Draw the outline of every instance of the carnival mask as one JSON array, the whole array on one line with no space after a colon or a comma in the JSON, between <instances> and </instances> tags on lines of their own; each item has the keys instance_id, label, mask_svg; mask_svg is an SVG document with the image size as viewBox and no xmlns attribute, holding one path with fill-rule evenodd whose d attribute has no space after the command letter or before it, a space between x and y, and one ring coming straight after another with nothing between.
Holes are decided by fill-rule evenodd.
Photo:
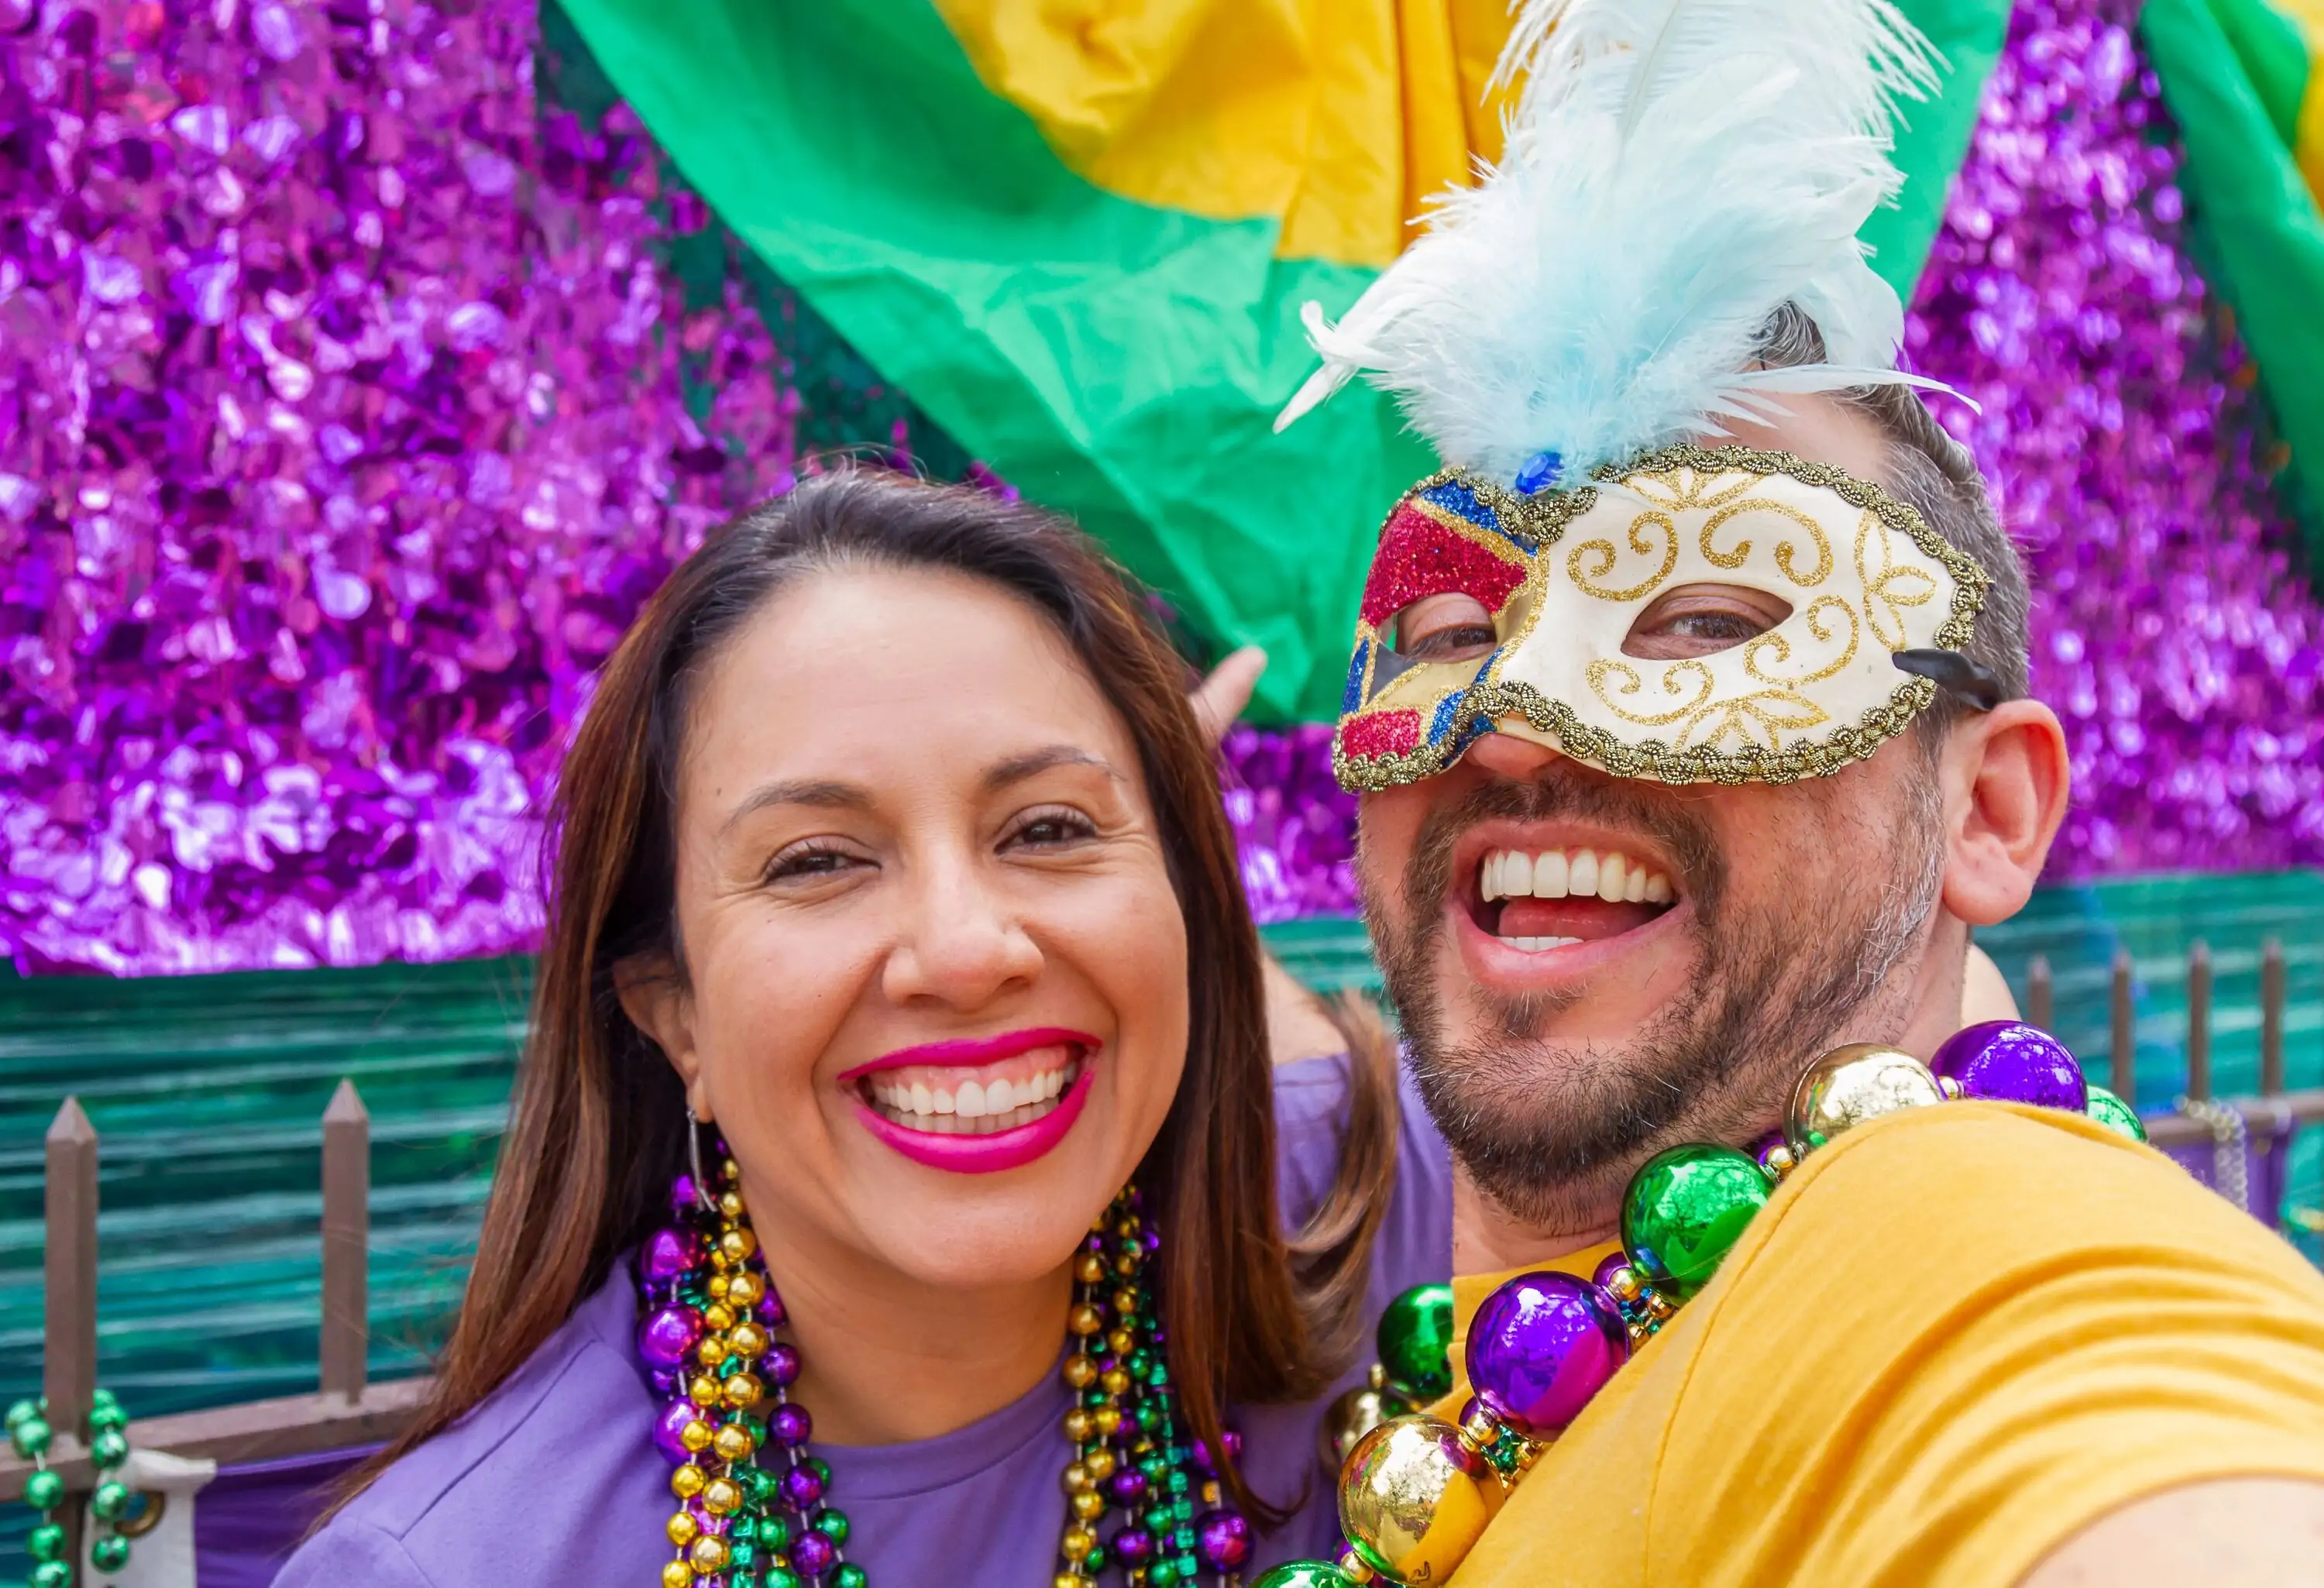
<instances>
[{"instance_id":1,"label":"carnival mask","mask_svg":"<svg viewBox=\"0 0 2324 1588\"><path fill-rule=\"evenodd\" d=\"M1960 654L1982 604L1986 575L1904 503L1837 469L1780 452L1679 446L1597 471L1594 484L1524 496L1459 470L1435 475L1410 490L1386 521L1364 595L1333 761L1343 787L1366 791L1416 781L1447 768L1483 733L1499 731L1534 740L1616 776L1679 783L1780 782L1831 772L1894 738L1943 688L1981 706L1999 698L1993 677ZM1732 586L1775 597L1790 614L1764 632L1720 651L1674 660L1647 660L1623 650L1637 619L1661 595L1693 585ZM1473 598L1490 617L1491 632L1452 660L1399 651L1396 620L1425 598L1450 593Z\"/></svg>"}]
</instances>

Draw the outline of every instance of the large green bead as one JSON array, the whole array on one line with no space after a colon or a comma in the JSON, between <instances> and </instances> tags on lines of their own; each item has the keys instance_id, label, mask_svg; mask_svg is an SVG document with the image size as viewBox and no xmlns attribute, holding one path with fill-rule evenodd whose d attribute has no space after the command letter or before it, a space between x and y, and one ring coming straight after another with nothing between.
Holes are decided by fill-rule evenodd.
<instances>
[{"instance_id":1,"label":"large green bead","mask_svg":"<svg viewBox=\"0 0 2324 1588\"><path fill-rule=\"evenodd\" d=\"M850 1536L851 1525L845 1513L826 1508L816 1518L814 1523L815 1529L835 1545L844 1545Z\"/></svg>"},{"instance_id":2,"label":"large green bead","mask_svg":"<svg viewBox=\"0 0 2324 1588\"><path fill-rule=\"evenodd\" d=\"M866 1588L868 1579L863 1568L853 1563L844 1563L835 1569L832 1581L834 1588Z\"/></svg>"},{"instance_id":3,"label":"large green bead","mask_svg":"<svg viewBox=\"0 0 2324 1588\"><path fill-rule=\"evenodd\" d=\"M1354 1588L1350 1580L1334 1564L1318 1561L1293 1561L1273 1567L1258 1578L1252 1588Z\"/></svg>"},{"instance_id":4,"label":"large green bead","mask_svg":"<svg viewBox=\"0 0 2324 1588\"><path fill-rule=\"evenodd\" d=\"M22 1399L11 1404L5 1413L5 1426L7 1431L12 1432L22 1424L41 1415L42 1406L31 1399Z\"/></svg>"},{"instance_id":5,"label":"large green bead","mask_svg":"<svg viewBox=\"0 0 2324 1588\"><path fill-rule=\"evenodd\" d=\"M1449 1393L1452 1385L1448 1355L1453 1334L1453 1294L1449 1284L1415 1286L1400 1294L1382 1311L1375 1338L1379 1362L1388 1380L1411 1390L1421 1400L1432 1400Z\"/></svg>"},{"instance_id":6,"label":"large green bead","mask_svg":"<svg viewBox=\"0 0 2324 1588\"><path fill-rule=\"evenodd\" d=\"M130 1555L130 1541L115 1534L93 1541L90 1551L91 1563L96 1569L109 1574L119 1572L127 1565Z\"/></svg>"},{"instance_id":7,"label":"large green bead","mask_svg":"<svg viewBox=\"0 0 2324 1588\"><path fill-rule=\"evenodd\" d=\"M47 1511L58 1505L63 1498L64 1485L60 1475L52 1471L40 1469L26 1478L23 1496L25 1503L36 1510Z\"/></svg>"},{"instance_id":8,"label":"large green bead","mask_svg":"<svg viewBox=\"0 0 2324 1588\"><path fill-rule=\"evenodd\" d=\"M128 1420L125 1413L117 1402L111 1405L97 1405L92 1408L88 1420L91 1429L96 1432L124 1429Z\"/></svg>"},{"instance_id":9,"label":"large green bead","mask_svg":"<svg viewBox=\"0 0 2324 1588\"><path fill-rule=\"evenodd\" d=\"M763 1588L802 1588L801 1580L795 1572L785 1566L777 1565L770 1568L763 1580Z\"/></svg>"},{"instance_id":10,"label":"large green bead","mask_svg":"<svg viewBox=\"0 0 2324 1588\"><path fill-rule=\"evenodd\" d=\"M2135 1110L2117 1094L2106 1087L2092 1084L2088 1088L2089 1094L2086 1113L2093 1121L2126 1138L2142 1142L2147 1140L2147 1133Z\"/></svg>"},{"instance_id":11,"label":"large green bead","mask_svg":"<svg viewBox=\"0 0 2324 1588\"><path fill-rule=\"evenodd\" d=\"M1670 1149L1649 1159L1634 1176L1624 1198L1621 1223L1623 1243L1630 1262L1675 1300L1684 1300L1702 1288L1772 1193L1767 1177L1752 1158L1731 1148L1692 1142Z\"/></svg>"},{"instance_id":12,"label":"large green bead","mask_svg":"<svg viewBox=\"0 0 2324 1588\"><path fill-rule=\"evenodd\" d=\"M26 1549L35 1562L60 1560L65 1556L67 1539L65 1528L59 1524L48 1523L34 1528L26 1538Z\"/></svg>"},{"instance_id":13,"label":"large green bead","mask_svg":"<svg viewBox=\"0 0 2324 1588\"><path fill-rule=\"evenodd\" d=\"M71 1588L75 1574L72 1565L66 1561L51 1561L36 1565L29 1578L30 1588Z\"/></svg>"},{"instance_id":14,"label":"large green bead","mask_svg":"<svg viewBox=\"0 0 2324 1588\"><path fill-rule=\"evenodd\" d=\"M53 1441L53 1429L44 1418L36 1416L21 1421L8 1430L11 1445L19 1456L28 1460L49 1450Z\"/></svg>"},{"instance_id":15,"label":"large green bead","mask_svg":"<svg viewBox=\"0 0 2324 1588\"><path fill-rule=\"evenodd\" d=\"M117 1521L126 1515L132 1496L126 1486L116 1480L108 1480L98 1484L90 1495L89 1509L94 1515L106 1521Z\"/></svg>"},{"instance_id":16,"label":"large green bead","mask_svg":"<svg viewBox=\"0 0 2324 1588\"><path fill-rule=\"evenodd\" d=\"M130 1453L126 1436L118 1429L107 1429L95 1434L90 1446L91 1461L100 1470L109 1471L123 1464Z\"/></svg>"}]
</instances>

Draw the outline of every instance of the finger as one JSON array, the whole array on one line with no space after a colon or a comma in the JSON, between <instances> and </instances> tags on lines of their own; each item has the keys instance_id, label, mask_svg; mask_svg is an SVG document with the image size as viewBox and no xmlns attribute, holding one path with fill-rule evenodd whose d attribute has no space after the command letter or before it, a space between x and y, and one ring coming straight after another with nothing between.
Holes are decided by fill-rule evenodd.
<instances>
[{"instance_id":1,"label":"finger","mask_svg":"<svg viewBox=\"0 0 2324 1588\"><path fill-rule=\"evenodd\" d=\"M1257 646L1245 646L1231 653L1218 664L1192 694L1192 703L1207 739L1215 745L1248 704L1268 661L1265 651Z\"/></svg>"}]
</instances>

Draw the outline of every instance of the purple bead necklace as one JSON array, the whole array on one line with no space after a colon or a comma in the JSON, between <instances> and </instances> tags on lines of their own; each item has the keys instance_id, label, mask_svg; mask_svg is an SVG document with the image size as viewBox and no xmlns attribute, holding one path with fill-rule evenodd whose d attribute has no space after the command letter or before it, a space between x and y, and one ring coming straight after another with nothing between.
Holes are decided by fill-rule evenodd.
<instances>
[{"instance_id":1,"label":"purple bead necklace","mask_svg":"<svg viewBox=\"0 0 2324 1588\"><path fill-rule=\"evenodd\" d=\"M698 1159L671 1186L672 1223L649 1239L635 1265L643 1313L637 1345L656 1390L669 1399L653 1430L656 1445L672 1463L671 1491L680 1504L665 1527L677 1555L662 1568L662 1588L867 1588L864 1569L843 1557L852 1526L828 1501L831 1469L807 1450L812 1419L787 1393L800 1371L797 1349L774 1335L788 1321L749 1223L737 1167L720 1140L714 1191ZM1253 1544L1247 1520L1223 1499L1214 1461L1176 1416L1162 1325L1145 1275L1159 1243L1135 1186L1123 1189L1076 1251L1064 1379L1076 1398L1060 1426L1070 1449L1062 1479L1068 1507L1052 1588L1092 1588L1114 1565L1130 1588L1198 1588L1207 1569L1216 1588L1238 1588ZM1100 1530L1110 1510L1123 1516L1109 1537ZM1237 1435L1224 1435L1229 1459L1240 1451Z\"/></svg>"}]
</instances>

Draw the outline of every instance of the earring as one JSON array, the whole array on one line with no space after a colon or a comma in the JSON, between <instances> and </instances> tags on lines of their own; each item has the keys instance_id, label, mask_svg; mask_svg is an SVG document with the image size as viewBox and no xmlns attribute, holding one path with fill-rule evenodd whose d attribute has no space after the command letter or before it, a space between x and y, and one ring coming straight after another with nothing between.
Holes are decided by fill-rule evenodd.
<instances>
[{"instance_id":1,"label":"earring","mask_svg":"<svg viewBox=\"0 0 2324 1588\"><path fill-rule=\"evenodd\" d=\"M686 1110L687 1123L687 1152L696 1204L703 1212L715 1211L715 1205L709 1193L701 1159L699 1139L700 1122L689 1103Z\"/></svg>"}]
</instances>

